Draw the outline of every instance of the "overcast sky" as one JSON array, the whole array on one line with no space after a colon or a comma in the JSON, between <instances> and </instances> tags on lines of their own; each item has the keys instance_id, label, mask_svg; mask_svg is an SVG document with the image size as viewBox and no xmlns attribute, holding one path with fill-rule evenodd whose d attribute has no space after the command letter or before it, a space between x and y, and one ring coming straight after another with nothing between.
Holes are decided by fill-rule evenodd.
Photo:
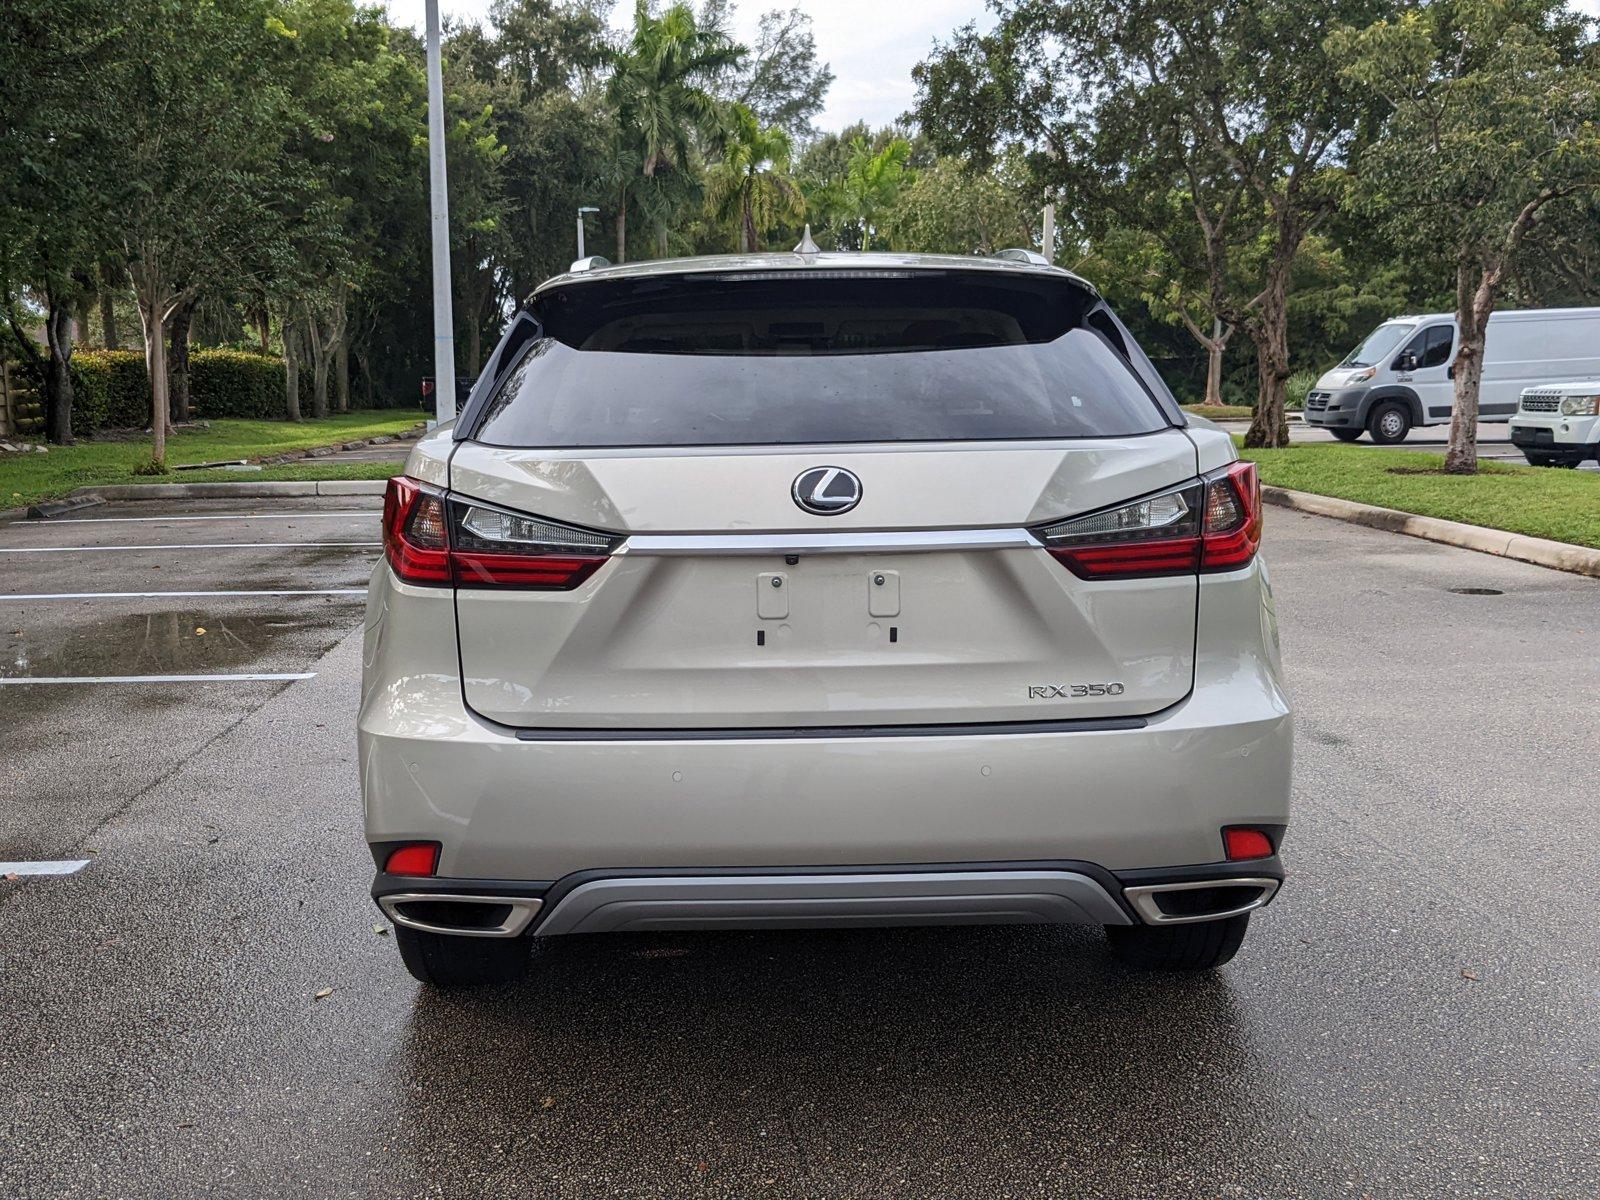
<instances>
[{"instance_id":1,"label":"overcast sky","mask_svg":"<svg viewBox=\"0 0 1600 1200\"><path fill-rule=\"evenodd\" d=\"M990 21L982 0L799 0L799 5L812 15L820 58L830 64L836 76L817 126L835 130L860 118L875 126L889 123L909 108L915 95L909 71L926 56L934 39L946 39L954 28L976 18L985 27ZM789 8L796 0L741 0L737 10L738 36L751 41L761 12L777 7ZM440 0L445 16L478 21L486 17L491 0ZM424 0L386 0L393 18L422 28ZM631 22L631 0L620 0L613 13L614 24ZM1600 16L1600 0L1571 0L1575 8Z\"/></svg>"},{"instance_id":2,"label":"overcast sky","mask_svg":"<svg viewBox=\"0 0 1600 1200\"><path fill-rule=\"evenodd\" d=\"M835 129L862 118L874 125L887 124L909 108L915 95L909 72L928 52L935 38L945 39L959 25L976 18L988 23L983 0L798 0L799 5L812 16L820 59L829 63L836 77L817 122L820 129ZM738 36L752 41L761 12L793 6L797 0L740 0L736 11ZM485 20L491 0L440 0L442 14L469 20ZM424 0L386 0L394 20L423 27ZM618 0L612 22L621 26L631 22L632 0Z\"/></svg>"}]
</instances>

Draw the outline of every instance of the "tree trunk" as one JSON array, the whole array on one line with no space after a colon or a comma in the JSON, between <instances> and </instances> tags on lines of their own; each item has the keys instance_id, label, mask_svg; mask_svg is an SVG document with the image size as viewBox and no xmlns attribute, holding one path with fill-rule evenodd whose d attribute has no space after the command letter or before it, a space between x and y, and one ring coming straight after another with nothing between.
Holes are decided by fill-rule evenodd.
<instances>
[{"instance_id":1,"label":"tree trunk","mask_svg":"<svg viewBox=\"0 0 1600 1200\"><path fill-rule=\"evenodd\" d=\"M298 423L301 419L299 395L299 368L298 335L292 321L286 318L283 323L282 334L285 368L285 410L286 420Z\"/></svg>"},{"instance_id":2,"label":"tree trunk","mask_svg":"<svg viewBox=\"0 0 1600 1200\"><path fill-rule=\"evenodd\" d=\"M63 445L72 444L73 438L71 419L74 396L70 367L72 348L72 323L67 303L48 293L48 305L45 329L49 353L45 366L45 395L46 437L49 442Z\"/></svg>"},{"instance_id":3,"label":"tree trunk","mask_svg":"<svg viewBox=\"0 0 1600 1200\"><path fill-rule=\"evenodd\" d=\"M747 204L743 207L741 219L741 252L756 252L760 250L758 235L755 225L752 208Z\"/></svg>"},{"instance_id":4,"label":"tree trunk","mask_svg":"<svg viewBox=\"0 0 1600 1200\"><path fill-rule=\"evenodd\" d=\"M254 325L258 340L259 351L263 354L270 354L270 314L268 310L262 309L251 315Z\"/></svg>"},{"instance_id":5,"label":"tree trunk","mask_svg":"<svg viewBox=\"0 0 1600 1200\"><path fill-rule=\"evenodd\" d=\"M1300 236L1281 231L1255 318L1249 323L1249 330L1257 351L1258 365L1258 394L1251 422L1243 444L1248 448L1284 447L1290 443L1285 408L1285 386L1290 373L1287 302L1289 280L1295 254L1301 240Z\"/></svg>"},{"instance_id":6,"label":"tree trunk","mask_svg":"<svg viewBox=\"0 0 1600 1200\"><path fill-rule=\"evenodd\" d=\"M99 305L104 349L113 350L119 349L118 331L116 324L113 294L109 288L102 288L99 294Z\"/></svg>"},{"instance_id":7,"label":"tree trunk","mask_svg":"<svg viewBox=\"0 0 1600 1200\"><path fill-rule=\"evenodd\" d=\"M334 362L334 390L336 411L340 413L348 413L350 393L348 339L342 336L335 347Z\"/></svg>"},{"instance_id":8,"label":"tree trunk","mask_svg":"<svg viewBox=\"0 0 1600 1200\"><path fill-rule=\"evenodd\" d=\"M621 264L627 262L627 246L626 242L627 228L626 216L627 210L627 190L623 188L620 195L618 211L615 221L616 235L616 263Z\"/></svg>"},{"instance_id":9,"label":"tree trunk","mask_svg":"<svg viewBox=\"0 0 1600 1200\"><path fill-rule=\"evenodd\" d=\"M76 314L74 319L73 340L87 345L90 335L91 316L95 298L92 290L86 290L79 296Z\"/></svg>"},{"instance_id":10,"label":"tree trunk","mask_svg":"<svg viewBox=\"0 0 1600 1200\"><path fill-rule=\"evenodd\" d=\"M1206 345L1208 359L1206 385L1204 403L1208 405L1221 405L1223 401L1221 388L1222 382L1224 353L1231 332L1220 318L1213 318L1212 334Z\"/></svg>"},{"instance_id":11,"label":"tree trunk","mask_svg":"<svg viewBox=\"0 0 1600 1200\"><path fill-rule=\"evenodd\" d=\"M482 305L481 301L470 304L468 316L467 357L467 378L475 382L481 369L482 337Z\"/></svg>"},{"instance_id":12,"label":"tree trunk","mask_svg":"<svg viewBox=\"0 0 1600 1200\"><path fill-rule=\"evenodd\" d=\"M169 427L169 405L166 322L175 305L176 298L170 285L157 269L146 266L130 267L144 337L148 376L152 395L151 422L153 463L164 468L166 444Z\"/></svg>"},{"instance_id":13,"label":"tree trunk","mask_svg":"<svg viewBox=\"0 0 1600 1200\"><path fill-rule=\"evenodd\" d=\"M152 462L164 466L167 435L169 424L168 366L163 325L159 317L161 306L153 304L147 316L145 303L141 302L141 317L145 330L147 370L152 392L151 418L152 448Z\"/></svg>"},{"instance_id":14,"label":"tree trunk","mask_svg":"<svg viewBox=\"0 0 1600 1200\"><path fill-rule=\"evenodd\" d=\"M170 320L170 347L168 370L172 417L175 422L187 422L190 418L190 395L189 362L190 332L197 299L192 298L177 306Z\"/></svg>"},{"instance_id":15,"label":"tree trunk","mask_svg":"<svg viewBox=\"0 0 1600 1200\"><path fill-rule=\"evenodd\" d=\"M1474 474L1478 471L1477 434L1480 389L1488 319L1495 308L1503 268L1498 262L1485 265L1481 271L1464 261L1458 267L1457 290L1457 326L1458 346L1454 363L1454 406L1444 465L1445 472L1455 474Z\"/></svg>"}]
</instances>

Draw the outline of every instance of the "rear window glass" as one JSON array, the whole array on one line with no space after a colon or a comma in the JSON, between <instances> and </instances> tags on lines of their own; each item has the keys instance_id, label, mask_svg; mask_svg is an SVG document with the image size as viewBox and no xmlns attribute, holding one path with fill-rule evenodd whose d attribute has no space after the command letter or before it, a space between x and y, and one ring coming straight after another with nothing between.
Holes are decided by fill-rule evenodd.
<instances>
[{"instance_id":1,"label":"rear window glass","mask_svg":"<svg viewBox=\"0 0 1600 1200\"><path fill-rule=\"evenodd\" d=\"M547 333L514 366L485 409L474 436L491 445L556 448L1071 438L1141 434L1167 427L1168 420L1106 326L1091 292L1053 280L1011 280L962 272L882 272L871 278L839 272L825 278L758 273L575 285L541 296L535 313Z\"/></svg>"}]
</instances>

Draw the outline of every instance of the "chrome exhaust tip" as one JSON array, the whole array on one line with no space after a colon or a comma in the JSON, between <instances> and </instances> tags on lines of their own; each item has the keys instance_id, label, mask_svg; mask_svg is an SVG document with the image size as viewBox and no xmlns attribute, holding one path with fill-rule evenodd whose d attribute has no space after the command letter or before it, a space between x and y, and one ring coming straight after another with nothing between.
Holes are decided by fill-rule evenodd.
<instances>
[{"instance_id":1,"label":"chrome exhaust tip","mask_svg":"<svg viewBox=\"0 0 1600 1200\"><path fill-rule=\"evenodd\" d=\"M1125 887L1124 895L1145 923L1157 925L1201 922L1222 919L1246 913L1263 906L1272 898L1280 885L1280 880L1264 877L1201 880Z\"/></svg>"},{"instance_id":2,"label":"chrome exhaust tip","mask_svg":"<svg viewBox=\"0 0 1600 1200\"><path fill-rule=\"evenodd\" d=\"M422 932L457 936L506 938L520 936L542 907L542 900L535 898L429 893L397 893L379 897L378 903L387 916L397 925Z\"/></svg>"}]
</instances>

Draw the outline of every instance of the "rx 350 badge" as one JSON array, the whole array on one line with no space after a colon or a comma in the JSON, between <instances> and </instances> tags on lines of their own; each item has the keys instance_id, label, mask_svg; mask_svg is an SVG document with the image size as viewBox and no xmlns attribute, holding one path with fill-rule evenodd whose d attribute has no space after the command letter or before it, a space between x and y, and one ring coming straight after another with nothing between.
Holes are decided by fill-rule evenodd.
<instances>
[{"instance_id":1,"label":"rx 350 badge","mask_svg":"<svg viewBox=\"0 0 1600 1200\"><path fill-rule=\"evenodd\" d=\"M1068 699L1122 695L1125 691L1125 684L1118 682L1101 683L1029 685L1028 690L1028 697L1035 700Z\"/></svg>"}]
</instances>

